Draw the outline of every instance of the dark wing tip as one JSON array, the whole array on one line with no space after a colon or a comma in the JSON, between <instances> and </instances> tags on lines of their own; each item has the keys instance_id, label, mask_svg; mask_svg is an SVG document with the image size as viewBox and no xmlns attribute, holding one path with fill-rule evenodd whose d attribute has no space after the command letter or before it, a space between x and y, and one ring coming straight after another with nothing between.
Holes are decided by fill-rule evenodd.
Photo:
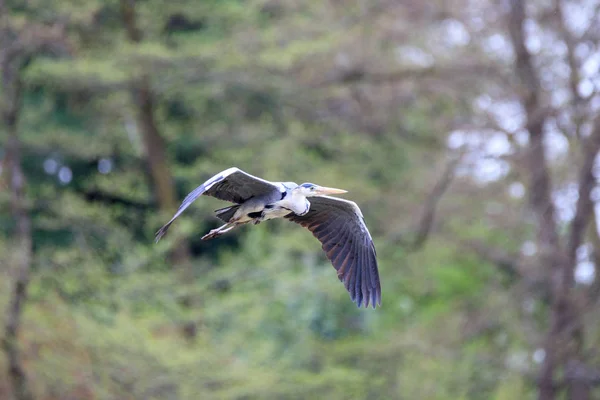
<instances>
[{"instance_id":1,"label":"dark wing tip","mask_svg":"<svg viewBox=\"0 0 600 400\"><path fill-rule=\"evenodd\" d=\"M376 257L373 244L371 240L366 243L367 251L362 252L358 259L358 263L353 271L346 272L355 274L355 287L345 285L350 294L352 300L356 303L359 308L364 305L367 309L370 304L374 310L378 305L381 306L381 287L379 277Z\"/></svg>"},{"instance_id":2,"label":"dark wing tip","mask_svg":"<svg viewBox=\"0 0 600 400\"><path fill-rule=\"evenodd\" d=\"M378 287L374 289L371 289L367 297L366 296L365 308L368 308L369 304L369 300L373 309L377 309L377 306L381 306L381 289Z\"/></svg>"},{"instance_id":3,"label":"dark wing tip","mask_svg":"<svg viewBox=\"0 0 600 400\"><path fill-rule=\"evenodd\" d=\"M369 304L375 310L379 305L381 308L381 290L378 286L377 288L371 288L366 291L366 293L362 292L352 293L349 289L351 300L356 304L358 308L369 308Z\"/></svg>"},{"instance_id":4,"label":"dark wing tip","mask_svg":"<svg viewBox=\"0 0 600 400\"><path fill-rule=\"evenodd\" d=\"M376 309L378 305L379 306L381 307L381 294L374 291L370 293L370 298L371 300L369 301L369 297L366 297L364 302L361 302L360 299L352 299L353 302L356 303L357 307L361 309L364 304L364 309L369 308L369 302L373 309Z\"/></svg>"},{"instance_id":5,"label":"dark wing tip","mask_svg":"<svg viewBox=\"0 0 600 400\"><path fill-rule=\"evenodd\" d=\"M357 267L350 270L343 274L338 275L339 280L344 283L344 285L349 294L352 301L356 304L358 308L362 307L367 308L371 305L373 309L381 305L381 288L378 275L373 276L372 274L378 274L371 267L370 265L357 265Z\"/></svg>"},{"instance_id":6,"label":"dark wing tip","mask_svg":"<svg viewBox=\"0 0 600 400\"><path fill-rule=\"evenodd\" d=\"M158 242L167 232L171 224L171 221L163 226L156 232L155 237L155 243L159 243Z\"/></svg>"}]
</instances>

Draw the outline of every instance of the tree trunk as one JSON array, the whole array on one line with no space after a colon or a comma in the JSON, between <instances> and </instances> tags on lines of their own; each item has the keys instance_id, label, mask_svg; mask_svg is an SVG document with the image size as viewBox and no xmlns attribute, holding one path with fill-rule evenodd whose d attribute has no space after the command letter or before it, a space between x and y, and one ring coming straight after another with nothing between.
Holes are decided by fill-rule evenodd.
<instances>
[{"instance_id":1,"label":"tree trunk","mask_svg":"<svg viewBox=\"0 0 600 400\"><path fill-rule=\"evenodd\" d=\"M2 59L3 106L2 114L3 124L7 132L6 148L7 154L7 179L11 193L11 211L15 221L15 228L13 236L14 246L11 256L10 271L14 279L6 313L6 318L3 347L7 359L8 373L15 400L32 400L33 396L27 380L18 343L18 338L23 310L27 298L27 294L32 256L32 245L31 222L25 203L24 193L25 189L25 178L21 168L20 144L17 131L17 124L20 107L21 88L19 75L20 71L18 63L5 52Z\"/></svg>"},{"instance_id":2,"label":"tree trunk","mask_svg":"<svg viewBox=\"0 0 600 400\"><path fill-rule=\"evenodd\" d=\"M159 208L164 214L173 213L177 208L177 198L172 176L167 163L166 146L156 123L154 101L149 77L144 73L134 82L132 90L132 96L136 107L138 124L141 131L147 164L152 183L155 196L158 202ZM135 0L121 0L121 13L128 40L134 43L141 43L143 36L136 22L135 5ZM176 264L189 268L189 246L186 240L181 239L174 249L171 255L172 261Z\"/></svg>"},{"instance_id":3,"label":"tree trunk","mask_svg":"<svg viewBox=\"0 0 600 400\"><path fill-rule=\"evenodd\" d=\"M526 127L529 134L528 169L530 174L529 191L531 206L537 220L537 240L539 247L540 261L547 269L549 278L548 282L551 295L550 321L544 347L545 357L541 367L538 382L538 400L553 400L566 389L567 398L574 400L588 400L590 396L590 384L583 355L583 333L581 311L576 303L572 289L575 285L574 274L577 250L581 245L590 220L594 217L593 206L590 195L595 183L593 172L594 162L600 148L600 120L598 120L594 130L583 146L584 155L579 177L578 199L565 246L561 242L555 216L549 167L546 158L544 142L545 133L544 125L547 118L539 77L527 47L524 26L526 15L524 0L511 0L508 25L515 56L515 71L520 83L521 101L527 117Z\"/></svg>"},{"instance_id":4,"label":"tree trunk","mask_svg":"<svg viewBox=\"0 0 600 400\"><path fill-rule=\"evenodd\" d=\"M141 76L134 80L132 91L132 97L136 108L138 124L141 130L147 165L149 170L155 196L158 201L159 208L163 214L170 216L177 208L178 204L173 178L169 170L166 153L166 145L156 123L154 98L151 88L150 78L146 73L142 72ZM184 284L191 282L193 278L193 274L188 241L180 238L170 254L171 262L177 267L181 268L181 277ZM143 39L143 34L136 23L135 0L120 0L121 12L128 40L134 43L140 43ZM197 324L193 321L184 321L182 328L183 335L189 338L195 337L197 330ZM195 302L195 295L184 295L180 302L186 307L191 307Z\"/></svg>"},{"instance_id":5,"label":"tree trunk","mask_svg":"<svg viewBox=\"0 0 600 400\"><path fill-rule=\"evenodd\" d=\"M157 127L154 116L154 105L148 77L144 75L141 80L135 86L133 90L138 116L138 123L142 131L142 138L145 150L146 159L153 186L154 193L158 201L159 209L165 214L173 213L177 208L177 199L173 179L169 170L166 155L166 145ZM189 267L189 247L186 240L180 239L178 244L176 244L171 255L172 261L177 265L185 268Z\"/></svg>"},{"instance_id":6,"label":"tree trunk","mask_svg":"<svg viewBox=\"0 0 600 400\"><path fill-rule=\"evenodd\" d=\"M530 54L526 47L526 41L524 29L525 13L524 0L511 0L511 7L508 19L508 26L515 55L515 71L519 79L522 96L522 103L526 113L527 121L526 126L529 133L529 147L527 157L530 178L528 190L532 209L536 215L537 223L537 241L540 251L540 260L548 270L553 301L548 334L544 345L545 357L540 372L538 383L538 400L553 400L556 394L555 379L555 370L558 362L559 333L562 323L564 302L558 299L556 289L560 286L558 281L561 277L562 268L560 242L555 221L555 213L551 195L551 185L545 152L544 141L544 129L545 117L541 107L540 94L540 83L532 62Z\"/></svg>"}]
</instances>

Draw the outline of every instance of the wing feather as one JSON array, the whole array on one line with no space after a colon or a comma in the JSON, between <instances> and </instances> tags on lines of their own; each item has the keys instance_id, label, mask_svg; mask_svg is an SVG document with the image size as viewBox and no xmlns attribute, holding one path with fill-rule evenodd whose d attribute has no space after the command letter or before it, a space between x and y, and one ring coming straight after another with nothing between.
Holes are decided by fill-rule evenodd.
<instances>
[{"instance_id":1,"label":"wing feather","mask_svg":"<svg viewBox=\"0 0 600 400\"><path fill-rule=\"evenodd\" d=\"M342 263L340 263L340 267L337 271L338 277L343 276L346 272L348 268L351 268L355 261L356 245L354 242L352 251L349 251L345 260L344 259Z\"/></svg>"},{"instance_id":2,"label":"wing feather","mask_svg":"<svg viewBox=\"0 0 600 400\"><path fill-rule=\"evenodd\" d=\"M303 226L310 230L317 239L321 242L323 250L337 272L339 280L343 283L349 293L352 300L360 307L381 305L381 290L375 248L369 232L366 226L361 212L356 203L342 199L326 196L316 196L310 198L311 207L308 213L302 216L291 214L285 217Z\"/></svg>"},{"instance_id":3,"label":"wing feather","mask_svg":"<svg viewBox=\"0 0 600 400\"><path fill-rule=\"evenodd\" d=\"M370 292L368 289L369 284L370 286L369 278L368 280L369 270L366 268L362 268L361 271L362 276L361 277L361 287L362 297L365 307L368 307L369 305Z\"/></svg>"},{"instance_id":4,"label":"wing feather","mask_svg":"<svg viewBox=\"0 0 600 400\"><path fill-rule=\"evenodd\" d=\"M276 184L249 174L235 167L231 167L215 175L196 188L185 197L174 216L163 226L156 232L156 243L162 238L176 218L198 198L202 195L207 195L222 200L240 204L252 197L267 195L271 193L281 193L282 187Z\"/></svg>"}]
</instances>

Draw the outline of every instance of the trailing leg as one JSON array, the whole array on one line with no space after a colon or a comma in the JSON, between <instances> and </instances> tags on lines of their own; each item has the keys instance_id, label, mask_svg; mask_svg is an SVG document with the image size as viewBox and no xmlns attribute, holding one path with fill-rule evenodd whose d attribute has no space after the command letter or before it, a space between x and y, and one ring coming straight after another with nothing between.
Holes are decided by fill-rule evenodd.
<instances>
[{"instance_id":1,"label":"trailing leg","mask_svg":"<svg viewBox=\"0 0 600 400\"><path fill-rule=\"evenodd\" d=\"M252 221L250 220L244 221L234 220L236 221L231 221L217 228L212 230L201 238L201 240L207 240L212 239L221 235L231 230L240 225L246 224L247 223Z\"/></svg>"},{"instance_id":2,"label":"trailing leg","mask_svg":"<svg viewBox=\"0 0 600 400\"><path fill-rule=\"evenodd\" d=\"M236 222L230 222L232 223L227 223L217 228L212 230L201 238L201 240L205 240L212 239L221 235L229 231L234 228L238 225Z\"/></svg>"}]
</instances>

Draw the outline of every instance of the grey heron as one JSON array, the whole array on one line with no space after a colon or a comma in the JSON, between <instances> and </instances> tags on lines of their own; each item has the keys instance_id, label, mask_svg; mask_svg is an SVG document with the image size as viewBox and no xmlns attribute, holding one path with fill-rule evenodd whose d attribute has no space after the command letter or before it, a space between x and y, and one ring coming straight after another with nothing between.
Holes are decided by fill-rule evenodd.
<instances>
[{"instance_id":1,"label":"grey heron","mask_svg":"<svg viewBox=\"0 0 600 400\"><path fill-rule=\"evenodd\" d=\"M236 204L215 211L218 218L226 223L203 236L202 240L212 239L225 233L240 225L251 222L255 224L274 218L285 218L309 229L322 244L322 248L336 270L339 278L358 307L381 304L381 291L375 247L360 210L356 203L327 195L346 193L345 190L319 186L311 183L297 184L293 182L271 182L251 175L237 168L233 167L218 173L188 194L173 217L156 232L156 243L165 235L171 224L202 194Z\"/></svg>"}]
</instances>

